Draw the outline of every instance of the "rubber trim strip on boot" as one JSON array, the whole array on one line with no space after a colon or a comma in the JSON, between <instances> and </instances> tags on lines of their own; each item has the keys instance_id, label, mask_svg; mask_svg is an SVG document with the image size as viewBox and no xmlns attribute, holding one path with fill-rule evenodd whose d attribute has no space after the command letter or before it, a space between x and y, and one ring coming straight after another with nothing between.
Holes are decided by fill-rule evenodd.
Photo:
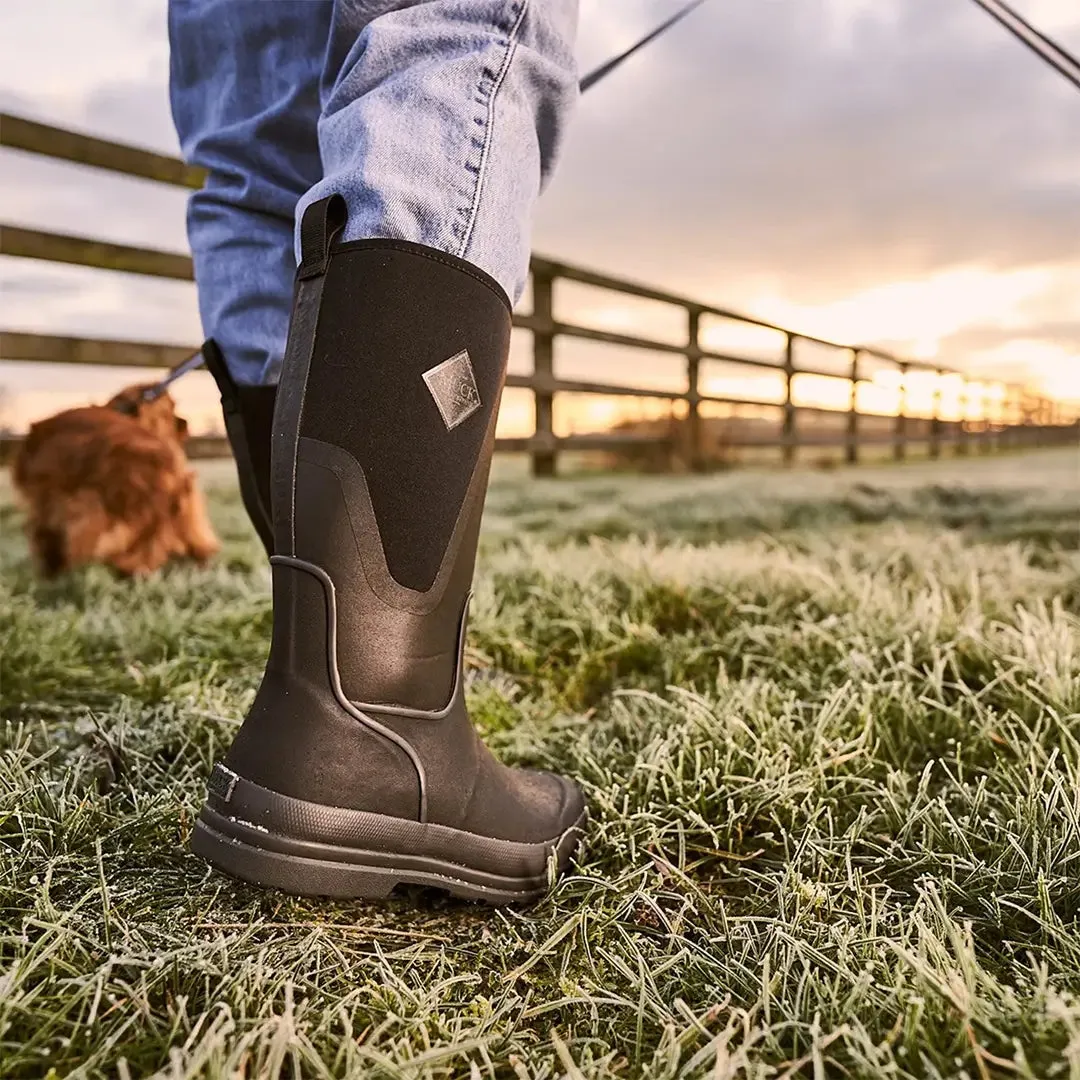
<instances>
[{"instance_id":1,"label":"rubber trim strip on boot","mask_svg":"<svg viewBox=\"0 0 1080 1080\"><path fill-rule=\"evenodd\" d=\"M415 749L405 737L366 714L345 695L341 685L337 661L337 620L334 584L328 575L318 566L292 556L275 555L270 561L274 564L287 566L309 574L319 581L324 591L327 622L326 628L328 660L328 673L332 692L339 705L360 724L398 746L408 757L416 773L419 786L419 804L418 821L426 824L428 813L427 778L423 763ZM459 692L460 662L455 686L455 693ZM374 711L378 711L378 706L366 706ZM385 712L393 712L394 708L387 708Z\"/></svg>"},{"instance_id":2,"label":"rubber trim strip on boot","mask_svg":"<svg viewBox=\"0 0 1080 1080\"><path fill-rule=\"evenodd\" d=\"M330 678L335 695L342 704L346 703L356 709L416 719L440 720L449 715L463 688L462 672L468 610L472 595L471 590L466 596L459 622L457 641L455 674L450 695L446 705L437 710L426 710L397 705L361 702L349 699L342 688L338 664L337 639L337 610L336 589L330 576L318 565L290 556L273 556L270 561L274 564L287 566L307 572L318 579L323 586L327 610L327 648Z\"/></svg>"}]
</instances>

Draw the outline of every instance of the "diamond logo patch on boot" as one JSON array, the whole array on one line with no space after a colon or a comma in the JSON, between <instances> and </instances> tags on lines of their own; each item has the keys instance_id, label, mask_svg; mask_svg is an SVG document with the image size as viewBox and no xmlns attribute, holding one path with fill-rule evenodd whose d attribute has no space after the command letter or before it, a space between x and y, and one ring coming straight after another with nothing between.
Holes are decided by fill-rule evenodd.
<instances>
[{"instance_id":1,"label":"diamond logo patch on boot","mask_svg":"<svg viewBox=\"0 0 1080 1080\"><path fill-rule=\"evenodd\" d=\"M472 365L467 351L464 350L423 373L423 378L437 406L448 431L453 429L481 408L482 403L479 394Z\"/></svg>"}]
</instances>

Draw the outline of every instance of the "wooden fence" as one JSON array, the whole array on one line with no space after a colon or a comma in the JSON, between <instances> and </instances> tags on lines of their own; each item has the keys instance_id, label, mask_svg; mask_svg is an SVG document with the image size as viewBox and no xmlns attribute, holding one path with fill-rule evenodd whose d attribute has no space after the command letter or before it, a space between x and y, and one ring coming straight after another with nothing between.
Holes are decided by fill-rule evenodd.
<instances>
[{"instance_id":1,"label":"wooden fence","mask_svg":"<svg viewBox=\"0 0 1080 1080\"><path fill-rule=\"evenodd\" d=\"M912 444L921 444L932 457L952 446L957 454L997 446L1035 445L1075 440L1080 429L1080 411L1012 385L979 383L934 364L899 358L873 348L839 344L639 284L536 256L531 259L532 312L514 314L514 325L532 334L533 370L527 375L510 374L506 385L532 391L535 422L531 436L498 439L498 449L530 454L535 475L553 475L560 451L668 452L692 470L709 466L719 446L725 454L752 446L778 450L785 464L794 461L799 448L841 447L847 462L857 462L863 449L876 446L901 459ZM193 190L203 183L202 171L170 157L0 113L0 146ZM186 255L0 224L0 254L187 281L193 280L192 262ZM677 308L685 322L685 339L674 343L560 321L555 312L555 282L572 282ZM678 356L685 364L685 388L677 391L563 378L556 374L556 341L572 339ZM175 364L195 349L149 343L65 337L0 330L0 359L159 368ZM659 431L610 430L593 434L555 435L555 401L560 393L662 399L681 415ZM783 348L775 357L738 356L702 347L702 322L709 317L782 335ZM782 398L773 400L702 392L702 365L712 361L770 374L782 384ZM859 385L870 381L871 371L892 370L899 400L896 414L859 411ZM795 389L803 375L846 382L846 407L800 404ZM915 372L936 378L931 410L909 410L906 385ZM842 368L800 363L797 354L803 345L842 353ZM942 416L942 387L947 376L961 381L959 418ZM774 425L739 423L740 414L776 413ZM729 420L710 421L705 414L716 407L728 412ZM224 440L208 440L202 451L225 451Z\"/></svg>"}]
</instances>

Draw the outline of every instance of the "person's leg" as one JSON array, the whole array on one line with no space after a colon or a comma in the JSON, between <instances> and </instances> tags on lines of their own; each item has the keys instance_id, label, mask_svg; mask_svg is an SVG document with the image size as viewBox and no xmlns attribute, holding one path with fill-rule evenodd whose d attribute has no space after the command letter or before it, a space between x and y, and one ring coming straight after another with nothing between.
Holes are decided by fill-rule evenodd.
<instances>
[{"instance_id":1,"label":"person's leg","mask_svg":"<svg viewBox=\"0 0 1080 1080\"><path fill-rule=\"evenodd\" d=\"M378 0L361 4L336 3L324 78L319 136L324 176L300 202L297 221L307 205L336 192L346 199L349 217L342 240L383 237L414 241L470 261L494 277L515 303L527 278L533 210L538 193L552 171L578 90L573 45L578 0L431 0L411 4Z\"/></svg>"},{"instance_id":2,"label":"person's leg","mask_svg":"<svg viewBox=\"0 0 1080 1080\"><path fill-rule=\"evenodd\" d=\"M329 0L170 0L168 14L170 45L170 101L184 160L207 169L206 183L189 200L188 227L204 334L218 344L233 380L240 385L267 383L266 370L278 367L286 339L296 265L292 249L297 200L323 177L316 128L320 108L319 89L334 8Z\"/></svg>"},{"instance_id":3,"label":"person's leg","mask_svg":"<svg viewBox=\"0 0 1080 1080\"><path fill-rule=\"evenodd\" d=\"M221 392L226 428L234 454L244 502L257 531L270 553L269 454L276 376L286 339L295 270L293 239L296 202L322 175L316 128L320 108L319 89L333 13L332 0L170 0L168 19L171 50L170 93L173 116L185 159L207 169L207 180L189 201L188 228L206 343L203 354Z\"/></svg>"},{"instance_id":4,"label":"person's leg","mask_svg":"<svg viewBox=\"0 0 1080 1080\"><path fill-rule=\"evenodd\" d=\"M530 212L577 82L570 48L575 6L568 0L434 0L376 14L345 49L354 6L371 15L372 4L337 6L321 141L328 178L303 200L296 290L273 427L274 623L270 659L254 704L223 763L216 765L193 838L194 849L231 874L297 893L383 897L401 882L434 885L494 902L535 898L570 860L584 821L584 798L576 785L558 776L504 767L486 750L471 727L465 704L462 664L466 615L511 330L511 302L526 277Z\"/></svg>"}]
</instances>

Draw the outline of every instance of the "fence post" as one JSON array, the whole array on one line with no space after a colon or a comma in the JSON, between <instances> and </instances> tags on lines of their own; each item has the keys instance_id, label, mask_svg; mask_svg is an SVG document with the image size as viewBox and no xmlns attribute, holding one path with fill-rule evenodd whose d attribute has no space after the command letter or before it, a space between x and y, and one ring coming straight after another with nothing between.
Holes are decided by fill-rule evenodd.
<instances>
[{"instance_id":1,"label":"fence post","mask_svg":"<svg viewBox=\"0 0 1080 1080\"><path fill-rule=\"evenodd\" d=\"M532 451L532 472L534 477L552 477L556 471L556 452L554 446L553 419L553 394L550 385L553 375L554 336L553 327L553 277L547 268L538 272L534 267L532 278L533 312L534 319L533 338L534 411L535 415L534 436L542 445Z\"/></svg>"},{"instance_id":2,"label":"fence post","mask_svg":"<svg viewBox=\"0 0 1080 1080\"><path fill-rule=\"evenodd\" d=\"M944 371L938 367L935 371L935 378L930 425L929 456L933 459L939 458L941 450L941 419L940 415L942 394L941 382L944 375Z\"/></svg>"},{"instance_id":3,"label":"fence post","mask_svg":"<svg viewBox=\"0 0 1080 1080\"><path fill-rule=\"evenodd\" d=\"M966 455L969 450L967 424L967 418L970 402L969 385L965 375L959 398L959 408L960 414L957 424L955 453L959 456Z\"/></svg>"},{"instance_id":4,"label":"fence post","mask_svg":"<svg viewBox=\"0 0 1080 1080\"><path fill-rule=\"evenodd\" d=\"M1042 396L1036 396L1030 411L1032 417L1031 444L1036 447L1042 446L1044 442L1043 424L1044 422L1044 403Z\"/></svg>"},{"instance_id":5,"label":"fence post","mask_svg":"<svg viewBox=\"0 0 1080 1080\"><path fill-rule=\"evenodd\" d=\"M894 442L893 453L894 459L898 461L904 459L906 452L906 438L907 378L909 366L906 362L899 363L900 383L898 409L894 424Z\"/></svg>"},{"instance_id":6,"label":"fence post","mask_svg":"<svg viewBox=\"0 0 1080 1080\"><path fill-rule=\"evenodd\" d=\"M1022 436L1021 427L1023 418L1022 391L1018 385L1011 385L1009 389L1006 401L1006 445L1011 449L1022 445Z\"/></svg>"},{"instance_id":7,"label":"fence post","mask_svg":"<svg viewBox=\"0 0 1080 1080\"><path fill-rule=\"evenodd\" d=\"M847 463L854 464L858 463L859 437L857 389L859 378L859 362L860 350L852 347L849 380L849 405L847 416L845 458Z\"/></svg>"},{"instance_id":8,"label":"fence post","mask_svg":"<svg viewBox=\"0 0 1080 1080\"><path fill-rule=\"evenodd\" d=\"M784 368L785 384L784 410L782 426L782 460L785 465L791 465L795 460L796 413L792 395L795 371L794 358L794 335L788 331L785 336Z\"/></svg>"},{"instance_id":9,"label":"fence post","mask_svg":"<svg viewBox=\"0 0 1080 1080\"><path fill-rule=\"evenodd\" d=\"M686 359L687 363L687 416L688 460L690 471L701 472L705 469L703 430L700 412L700 311L690 306L687 310L688 320L688 329Z\"/></svg>"}]
</instances>

